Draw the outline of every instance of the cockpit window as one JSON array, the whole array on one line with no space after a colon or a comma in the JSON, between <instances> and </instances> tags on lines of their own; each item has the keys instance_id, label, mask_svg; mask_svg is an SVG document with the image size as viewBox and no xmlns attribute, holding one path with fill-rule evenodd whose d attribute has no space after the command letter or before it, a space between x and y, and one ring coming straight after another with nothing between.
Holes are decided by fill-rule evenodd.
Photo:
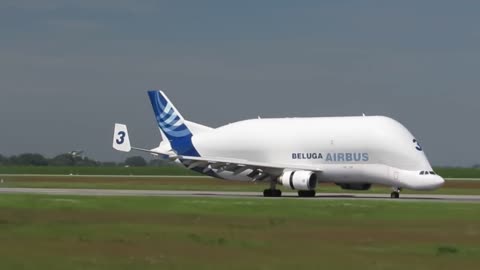
<instances>
[{"instance_id":1,"label":"cockpit window","mask_svg":"<svg viewBox=\"0 0 480 270\"><path fill-rule=\"evenodd\" d=\"M419 174L422 175L430 175L428 174L432 175L436 175L437 174L433 171L420 171Z\"/></svg>"}]
</instances>

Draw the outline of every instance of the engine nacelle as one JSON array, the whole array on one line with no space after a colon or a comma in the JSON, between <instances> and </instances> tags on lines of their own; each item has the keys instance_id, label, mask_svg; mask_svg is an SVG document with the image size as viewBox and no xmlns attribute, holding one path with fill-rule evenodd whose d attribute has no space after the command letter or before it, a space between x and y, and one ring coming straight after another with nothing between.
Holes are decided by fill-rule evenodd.
<instances>
[{"instance_id":1,"label":"engine nacelle","mask_svg":"<svg viewBox=\"0 0 480 270\"><path fill-rule=\"evenodd\" d=\"M343 189L348 190L368 190L370 189L372 185L368 183L335 183L338 185Z\"/></svg>"},{"instance_id":2,"label":"engine nacelle","mask_svg":"<svg viewBox=\"0 0 480 270\"><path fill-rule=\"evenodd\" d=\"M279 182L284 186L296 190L315 190L317 183L317 176L314 172L310 171L303 171L301 170L297 171L286 170L279 178Z\"/></svg>"}]
</instances>

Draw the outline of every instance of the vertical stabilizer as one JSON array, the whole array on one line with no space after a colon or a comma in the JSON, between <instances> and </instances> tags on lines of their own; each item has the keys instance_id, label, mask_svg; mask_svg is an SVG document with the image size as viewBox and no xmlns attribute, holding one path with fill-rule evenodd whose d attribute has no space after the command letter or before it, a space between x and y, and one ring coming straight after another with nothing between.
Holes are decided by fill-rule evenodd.
<instances>
[{"instance_id":1,"label":"vertical stabilizer","mask_svg":"<svg viewBox=\"0 0 480 270\"><path fill-rule=\"evenodd\" d=\"M200 156L192 143L192 138L193 134L185 122L185 120L168 98L162 91L157 90L147 91L154 111L157 122L163 137L169 141L174 151L179 155L194 156Z\"/></svg>"}]
</instances>

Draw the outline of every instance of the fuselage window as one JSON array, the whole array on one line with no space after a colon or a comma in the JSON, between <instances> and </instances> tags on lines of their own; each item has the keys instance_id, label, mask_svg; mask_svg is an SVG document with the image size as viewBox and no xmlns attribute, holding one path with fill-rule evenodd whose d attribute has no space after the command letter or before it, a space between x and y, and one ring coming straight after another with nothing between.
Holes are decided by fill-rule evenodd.
<instances>
[{"instance_id":1,"label":"fuselage window","mask_svg":"<svg viewBox=\"0 0 480 270\"><path fill-rule=\"evenodd\" d=\"M431 176L432 175L435 175L435 172L434 171L430 171Z\"/></svg>"}]
</instances>

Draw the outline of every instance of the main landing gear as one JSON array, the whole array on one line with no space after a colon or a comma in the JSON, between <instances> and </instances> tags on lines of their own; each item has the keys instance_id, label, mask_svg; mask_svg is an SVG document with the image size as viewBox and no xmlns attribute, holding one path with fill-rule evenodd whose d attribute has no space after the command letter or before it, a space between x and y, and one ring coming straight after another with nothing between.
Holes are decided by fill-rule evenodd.
<instances>
[{"instance_id":1,"label":"main landing gear","mask_svg":"<svg viewBox=\"0 0 480 270\"><path fill-rule=\"evenodd\" d=\"M281 197L282 193L281 190L275 189L265 189L263 193L264 197Z\"/></svg>"},{"instance_id":2,"label":"main landing gear","mask_svg":"<svg viewBox=\"0 0 480 270\"><path fill-rule=\"evenodd\" d=\"M315 197L316 193L315 190L304 190L302 191L298 191L298 196L301 197Z\"/></svg>"},{"instance_id":3,"label":"main landing gear","mask_svg":"<svg viewBox=\"0 0 480 270\"><path fill-rule=\"evenodd\" d=\"M269 189L265 189L263 193L264 197L281 197L282 193L281 190L276 189L276 183L275 181L271 181L270 183L270 187Z\"/></svg>"},{"instance_id":4,"label":"main landing gear","mask_svg":"<svg viewBox=\"0 0 480 270\"><path fill-rule=\"evenodd\" d=\"M399 188L394 187L392 192L391 194L391 198L394 199L398 199L400 197L400 193L401 189Z\"/></svg>"},{"instance_id":5,"label":"main landing gear","mask_svg":"<svg viewBox=\"0 0 480 270\"><path fill-rule=\"evenodd\" d=\"M282 195L282 194L281 190L275 189L265 189L263 193L264 197L281 197ZM298 191L298 196L301 197L315 197L316 193L315 190L306 190L304 191Z\"/></svg>"},{"instance_id":6,"label":"main landing gear","mask_svg":"<svg viewBox=\"0 0 480 270\"><path fill-rule=\"evenodd\" d=\"M280 197L283 195L282 194L281 190L276 189L276 182L274 181L273 180L270 184L270 188L263 191L263 196L266 197ZM316 191L314 190L299 190L298 192L298 196L301 197L315 197L316 193Z\"/></svg>"}]
</instances>

